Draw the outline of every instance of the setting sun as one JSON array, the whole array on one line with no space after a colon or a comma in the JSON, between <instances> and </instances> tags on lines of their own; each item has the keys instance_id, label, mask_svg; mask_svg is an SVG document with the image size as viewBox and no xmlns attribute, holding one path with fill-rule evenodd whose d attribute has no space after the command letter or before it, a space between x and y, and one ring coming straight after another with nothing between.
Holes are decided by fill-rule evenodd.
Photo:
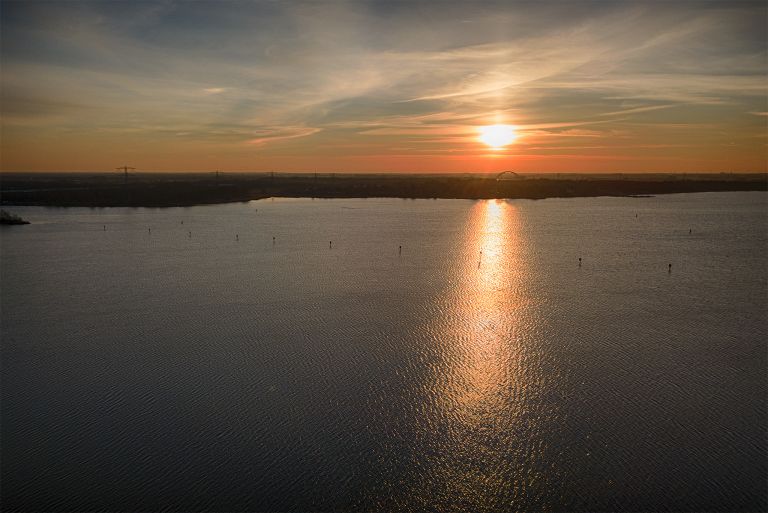
<instances>
[{"instance_id":1,"label":"setting sun","mask_svg":"<svg viewBox=\"0 0 768 513\"><path fill-rule=\"evenodd\" d=\"M516 138L515 128L511 125L499 124L480 127L478 130L480 134L478 138L480 141L494 149L500 149L512 143Z\"/></svg>"}]
</instances>

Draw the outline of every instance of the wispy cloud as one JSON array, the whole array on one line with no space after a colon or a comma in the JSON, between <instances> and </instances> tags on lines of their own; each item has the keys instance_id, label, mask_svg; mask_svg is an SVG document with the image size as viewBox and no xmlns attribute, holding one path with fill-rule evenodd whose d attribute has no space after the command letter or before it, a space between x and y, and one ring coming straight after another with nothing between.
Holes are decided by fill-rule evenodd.
<instances>
[{"instance_id":1,"label":"wispy cloud","mask_svg":"<svg viewBox=\"0 0 768 513\"><path fill-rule=\"evenodd\" d=\"M317 133L321 129L308 127L289 127L265 127L254 131L256 136L246 142L253 145L260 145L281 140L305 137Z\"/></svg>"},{"instance_id":2,"label":"wispy cloud","mask_svg":"<svg viewBox=\"0 0 768 513\"><path fill-rule=\"evenodd\" d=\"M653 105L641 107L637 107L615 111L596 114L598 116L615 116L619 115L626 116L626 115L653 111L662 109L666 109L676 106L673 104L666 105Z\"/></svg>"}]
</instances>

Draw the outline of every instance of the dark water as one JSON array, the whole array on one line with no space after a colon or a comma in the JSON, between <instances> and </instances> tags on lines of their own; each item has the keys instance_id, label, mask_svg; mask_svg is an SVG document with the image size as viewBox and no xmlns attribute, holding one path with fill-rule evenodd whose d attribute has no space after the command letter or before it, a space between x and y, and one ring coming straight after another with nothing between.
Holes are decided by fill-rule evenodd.
<instances>
[{"instance_id":1,"label":"dark water","mask_svg":"<svg viewBox=\"0 0 768 513\"><path fill-rule=\"evenodd\" d=\"M1 229L2 409L2 497L4 510L282 511L327 510L423 511L584 510L758 511L768 509L766 427L768 197L762 193L709 193L645 198L605 198L532 201L280 200L180 209L14 209L35 224Z\"/></svg>"}]
</instances>

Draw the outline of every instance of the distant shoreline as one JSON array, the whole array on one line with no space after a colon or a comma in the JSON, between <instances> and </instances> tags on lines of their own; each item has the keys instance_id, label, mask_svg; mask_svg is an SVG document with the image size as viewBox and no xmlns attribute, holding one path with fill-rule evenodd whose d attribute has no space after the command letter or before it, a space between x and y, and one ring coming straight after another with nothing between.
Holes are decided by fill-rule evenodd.
<instances>
[{"instance_id":1,"label":"distant shoreline","mask_svg":"<svg viewBox=\"0 0 768 513\"><path fill-rule=\"evenodd\" d=\"M0 204L7 206L101 207L173 207L242 202L273 197L449 199L534 199L601 196L638 197L677 193L737 191L768 191L768 174L667 175L545 175L531 176L505 175L500 179L492 175L417 175L247 174L139 174L124 176L113 174L42 174L2 173L0 177Z\"/></svg>"}]
</instances>

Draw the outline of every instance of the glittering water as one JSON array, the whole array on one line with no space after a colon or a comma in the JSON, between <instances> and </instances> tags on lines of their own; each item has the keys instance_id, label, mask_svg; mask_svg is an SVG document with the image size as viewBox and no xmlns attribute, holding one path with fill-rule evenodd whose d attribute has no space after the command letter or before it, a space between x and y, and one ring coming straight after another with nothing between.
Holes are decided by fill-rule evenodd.
<instances>
[{"instance_id":1,"label":"glittering water","mask_svg":"<svg viewBox=\"0 0 768 513\"><path fill-rule=\"evenodd\" d=\"M768 509L766 427L768 291L766 194L760 193L709 193L641 198L604 198L533 201L393 200L267 200L244 204L172 209L13 209L34 224L0 229L0 288L2 331L2 495L4 510L176 510L180 511L341 510L409 511L592 510L754 511Z\"/></svg>"}]
</instances>

